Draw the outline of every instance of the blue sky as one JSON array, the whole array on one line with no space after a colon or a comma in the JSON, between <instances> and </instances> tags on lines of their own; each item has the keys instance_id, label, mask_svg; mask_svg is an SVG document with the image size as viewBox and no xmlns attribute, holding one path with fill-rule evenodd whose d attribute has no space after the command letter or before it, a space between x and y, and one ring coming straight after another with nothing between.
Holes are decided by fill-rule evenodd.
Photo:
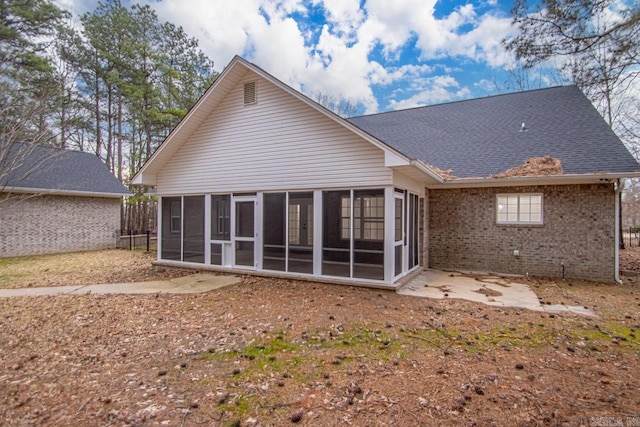
<instances>
[{"instance_id":1,"label":"blue sky","mask_svg":"<svg viewBox=\"0 0 640 427\"><path fill-rule=\"evenodd\" d=\"M501 39L513 33L509 12L513 2L496 0L251 0L139 0L149 4L157 11L159 18L182 26L188 34L198 39L202 50L215 61L216 69L220 70L238 53L291 86L308 94L320 93L338 99L346 99L361 105L362 112L371 113L490 95L507 90L508 69L514 65L513 58L501 47ZM94 8L98 1L76 0L56 0L59 5L78 15Z\"/></svg>"}]
</instances>

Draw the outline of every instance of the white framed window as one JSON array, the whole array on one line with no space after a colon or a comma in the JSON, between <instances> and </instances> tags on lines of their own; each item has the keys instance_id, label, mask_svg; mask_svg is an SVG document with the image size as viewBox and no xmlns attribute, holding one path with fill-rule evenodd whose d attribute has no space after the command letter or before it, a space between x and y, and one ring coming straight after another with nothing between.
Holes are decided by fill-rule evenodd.
<instances>
[{"instance_id":1,"label":"white framed window","mask_svg":"<svg viewBox=\"0 0 640 427\"><path fill-rule=\"evenodd\" d=\"M170 205L170 233L179 233L181 230L181 201L172 201Z\"/></svg>"},{"instance_id":2,"label":"white framed window","mask_svg":"<svg viewBox=\"0 0 640 427\"><path fill-rule=\"evenodd\" d=\"M518 194L498 194L496 197L496 220L498 224L511 224L534 225L539 225L543 224L543 195L539 193L520 193Z\"/></svg>"},{"instance_id":3,"label":"white framed window","mask_svg":"<svg viewBox=\"0 0 640 427\"><path fill-rule=\"evenodd\" d=\"M384 240L384 196L370 195L356 195L354 198L353 223L353 237L355 240L378 241ZM350 239L350 206L351 200L350 196L343 196L341 199L341 239Z\"/></svg>"}]
</instances>

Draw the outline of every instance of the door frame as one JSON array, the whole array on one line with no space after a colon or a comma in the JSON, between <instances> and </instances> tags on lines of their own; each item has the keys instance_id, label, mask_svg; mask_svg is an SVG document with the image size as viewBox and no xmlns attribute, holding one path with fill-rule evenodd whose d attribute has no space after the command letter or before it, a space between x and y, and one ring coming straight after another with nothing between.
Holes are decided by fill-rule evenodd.
<instances>
[{"instance_id":1,"label":"door frame","mask_svg":"<svg viewBox=\"0 0 640 427\"><path fill-rule=\"evenodd\" d=\"M233 268L256 270L258 267L257 246L258 228L259 224L258 219L258 196L231 196L231 213L232 223L231 232L232 260ZM253 217L253 236L249 237L237 236L237 203L246 203L248 202L253 203L254 214ZM250 266L246 265L238 264L236 258L236 242L253 242L253 265Z\"/></svg>"},{"instance_id":2,"label":"door frame","mask_svg":"<svg viewBox=\"0 0 640 427\"><path fill-rule=\"evenodd\" d=\"M393 227L394 231L393 235L393 270L394 280L402 276L406 273L407 255L406 251L407 241L407 210L406 189L403 194L396 191L394 191L393 205L394 207L393 222ZM397 200L400 200L402 205L402 210L401 214L402 224L401 228L402 238L398 241L396 240L395 231L395 225L396 215L395 208ZM396 271L396 248L401 246L401 252L400 271Z\"/></svg>"}]
</instances>

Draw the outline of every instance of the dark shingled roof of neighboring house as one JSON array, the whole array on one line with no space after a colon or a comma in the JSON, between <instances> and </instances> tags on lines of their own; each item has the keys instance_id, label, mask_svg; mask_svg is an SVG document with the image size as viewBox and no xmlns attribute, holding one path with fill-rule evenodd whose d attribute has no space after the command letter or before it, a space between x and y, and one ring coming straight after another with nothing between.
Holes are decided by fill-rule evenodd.
<instances>
[{"instance_id":1,"label":"dark shingled roof of neighboring house","mask_svg":"<svg viewBox=\"0 0 640 427\"><path fill-rule=\"evenodd\" d=\"M19 160L17 167L12 167L4 178L0 180L0 190L25 189L30 189L56 193L82 193L113 196L120 195L131 195L127 188L112 174L98 157L90 153L66 150L42 146L22 144L13 144L11 148L14 161L17 155Z\"/></svg>"},{"instance_id":2,"label":"dark shingled roof of neighboring house","mask_svg":"<svg viewBox=\"0 0 640 427\"><path fill-rule=\"evenodd\" d=\"M528 158L550 156L560 160L565 174L589 174L601 172L622 173L640 171L640 166L586 97L576 86L564 86L488 97L359 117L348 119L351 123L409 157L417 159L443 170L450 170L454 177L488 177L523 165Z\"/></svg>"}]
</instances>

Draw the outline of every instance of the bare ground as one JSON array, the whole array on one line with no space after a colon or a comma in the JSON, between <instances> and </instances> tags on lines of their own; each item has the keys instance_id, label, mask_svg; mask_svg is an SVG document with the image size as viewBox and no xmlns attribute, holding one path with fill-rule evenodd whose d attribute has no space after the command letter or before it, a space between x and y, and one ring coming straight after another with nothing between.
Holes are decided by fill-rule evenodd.
<instances>
[{"instance_id":1,"label":"bare ground","mask_svg":"<svg viewBox=\"0 0 640 427\"><path fill-rule=\"evenodd\" d=\"M175 426L282 425L431 426L436 425L521 426L606 425L614 421L627 425L640 420L640 341L640 287L633 279L622 286L572 281L535 280L530 282L543 303L585 304L598 315L594 318L504 309L456 300L438 301L397 295L393 292L295 281L246 277L242 284L201 295L101 295L9 298L0 300L0 417L4 425L171 425ZM0 286L68 284L69 277L84 284L105 283L105 277L126 281L185 273L151 266L151 256L123 251L45 257L49 272L40 269L38 260L0 260ZM100 266L127 263L129 274ZM94 267L86 267L91 259L102 259ZM68 268L53 271L66 261Z\"/></svg>"}]
</instances>

